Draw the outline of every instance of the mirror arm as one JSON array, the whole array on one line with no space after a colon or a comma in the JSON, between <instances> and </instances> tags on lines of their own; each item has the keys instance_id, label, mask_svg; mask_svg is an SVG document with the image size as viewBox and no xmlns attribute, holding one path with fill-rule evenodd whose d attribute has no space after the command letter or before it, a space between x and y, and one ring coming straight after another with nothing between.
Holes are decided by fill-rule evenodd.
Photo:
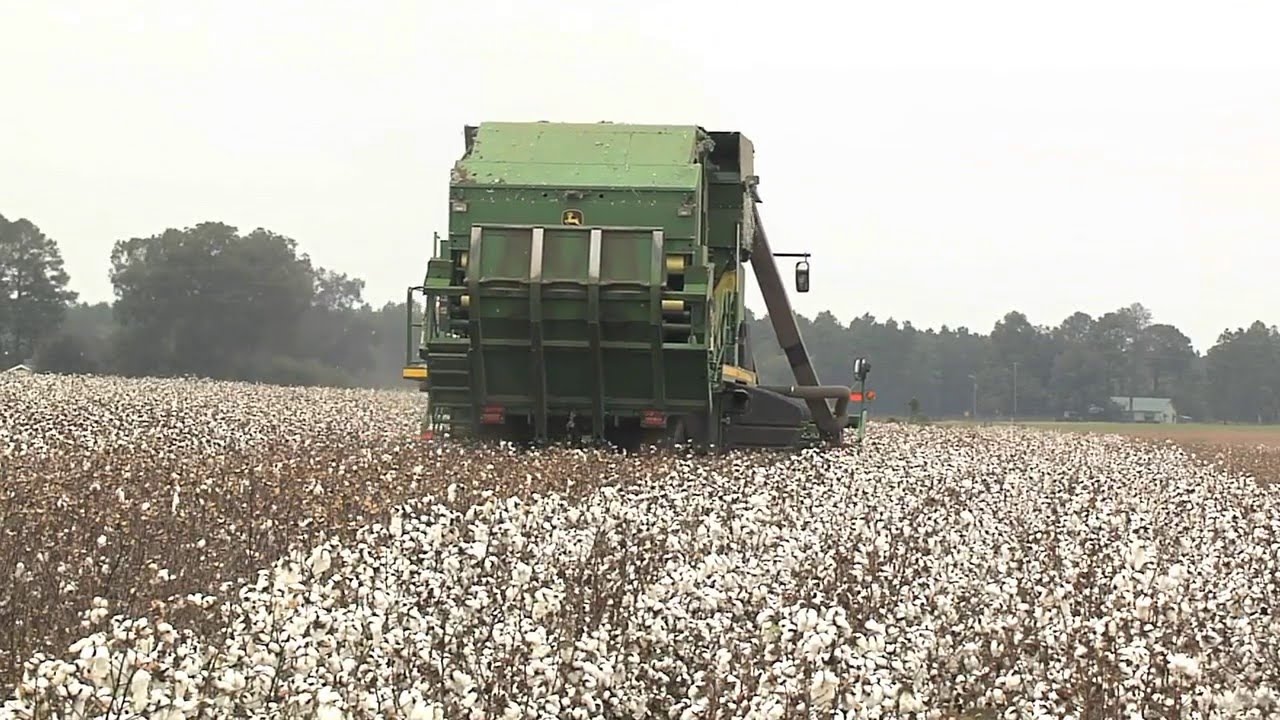
<instances>
[{"instance_id":1,"label":"mirror arm","mask_svg":"<svg viewBox=\"0 0 1280 720\"><path fill-rule=\"evenodd\" d=\"M770 253L775 257L802 258L797 263L795 269L795 285L797 293L807 293L809 290L809 265L808 260L810 253L776 253Z\"/></svg>"}]
</instances>

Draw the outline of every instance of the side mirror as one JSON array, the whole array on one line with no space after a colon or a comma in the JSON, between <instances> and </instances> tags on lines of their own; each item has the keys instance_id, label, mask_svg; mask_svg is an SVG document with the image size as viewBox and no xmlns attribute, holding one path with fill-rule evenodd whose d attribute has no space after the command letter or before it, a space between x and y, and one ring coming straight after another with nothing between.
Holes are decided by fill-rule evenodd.
<instances>
[{"instance_id":1,"label":"side mirror","mask_svg":"<svg viewBox=\"0 0 1280 720\"><path fill-rule=\"evenodd\" d=\"M795 272L795 281L797 292L806 294L809 290L809 265L806 259L796 263Z\"/></svg>"},{"instance_id":2,"label":"side mirror","mask_svg":"<svg viewBox=\"0 0 1280 720\"><path fill-rule=\"evenodd\" d=\"M865 382L870 370L870 363L868 359L864 357L859 357L854 360L853 369L855 378L859 382Z\"/></svg>"}]
</instances>

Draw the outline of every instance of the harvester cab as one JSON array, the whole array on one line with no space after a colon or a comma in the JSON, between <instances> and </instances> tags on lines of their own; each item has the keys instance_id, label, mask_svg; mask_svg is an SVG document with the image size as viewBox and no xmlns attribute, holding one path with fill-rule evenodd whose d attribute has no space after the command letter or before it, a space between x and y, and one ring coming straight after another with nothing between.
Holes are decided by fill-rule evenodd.
<instances>
[{"instance_id":1,"label":"harvester cab","mask_svg":"<svg viewBox=\"0 0 1280 720\"><path fill-rule=\"evenodd\" d=\"M741 132L709 132L697 126L554 123L486 123L464 129L465 149L451 176L448 234L438 238L422 284L409 289L405 376L429 396L427 431L466 436L542 442L584 439L624 444L664 440L713 447L791 447L842 443L845 428L865 426L865 357L854 364L858 394L848 386L821 384L801 338L775 257L796 257L795 291L809 292L809 253L773 253L761 219L753 145ZM747 264L751 266L779 344L796 384L770 387L758 382L743 305Z\"/></svg>"}]
</instances>

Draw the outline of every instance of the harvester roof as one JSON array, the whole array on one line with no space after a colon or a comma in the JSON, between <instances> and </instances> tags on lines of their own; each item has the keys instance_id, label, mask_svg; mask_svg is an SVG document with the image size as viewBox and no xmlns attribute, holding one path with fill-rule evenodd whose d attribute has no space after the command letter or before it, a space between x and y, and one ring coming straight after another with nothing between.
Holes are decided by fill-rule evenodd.
<instances>
[{"instance_id":1,"label":"harvester roof","mask_svg":"<svg viewBox=\"0 0 1280 720\"><path fill-rule=\"evenodd\" d=\"M479 125L471 136L468 151L454 167L452 183L464 185L498 185L532 187L624 188L696 190L703 169L696 161L699 143L703 136L697 126L651 125L602 123L491 122Z\"/></svg>"}]
</instances>

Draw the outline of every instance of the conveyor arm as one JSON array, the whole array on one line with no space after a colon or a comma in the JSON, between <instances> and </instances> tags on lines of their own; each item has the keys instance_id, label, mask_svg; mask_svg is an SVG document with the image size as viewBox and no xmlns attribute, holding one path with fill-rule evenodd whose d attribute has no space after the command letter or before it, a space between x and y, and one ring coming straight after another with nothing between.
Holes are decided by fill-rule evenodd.
<instances>
[{"instance_id":1,"label":"conveyor arm","mask_svg":"<svg viewBox=\"0 0 1280 720\"><path fill-rule=\"evenodd\" d=\"M770 247L756 203L750 201L754 230L750 263L766 304L769 316L778 341L793 372L796 382L801 386L820 386L819 380L801 336L784 286ZM843 423L837 419L824 397L804 397L814 421L823 437L830 442L840 442L843 431Z\"/></svg>"}]
</instances>

